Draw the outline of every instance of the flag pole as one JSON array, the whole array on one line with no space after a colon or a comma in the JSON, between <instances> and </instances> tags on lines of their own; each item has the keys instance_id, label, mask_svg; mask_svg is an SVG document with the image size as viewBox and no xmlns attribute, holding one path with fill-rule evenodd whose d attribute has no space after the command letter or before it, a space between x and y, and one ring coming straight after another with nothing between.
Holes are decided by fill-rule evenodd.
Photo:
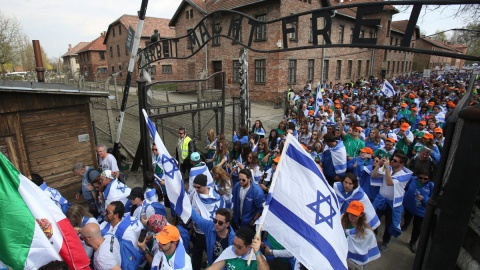
<instances>
[{"instance_id":1,"label":"flag pole","mask_svg":"<svg viewBox=\"0 0 480 270\"><path fill-rule=\"evenodd\" d=\"M269 209L269 205L265 203L263 212L262 212L256 233L256 235L260 236L262 227L265 219L265 217ZM276 181L278 177L278 170L279 172L281 167L281 163L279 163L273 176L271 185L270 186L269 193L270 195L273 191L275 187ZM281 157L280 155L280 160L284 157L286 148L285 146L289 144L293 137L291 134L287 134L287 138L283 147ZM249 267L254 253L252 248L251 249L247 263ZM267 200L272 197L271 196L267 196Z\"/></svg>"},{"instance_id":2,"label":"flag pole","mask_svg":"<svg viewBox=\"0 0 480 270\"><path fill-rule=\"evenodd\" d=\"M134 70L135 64L135 59L137 55L139 45L142 33L148 2L148 0L142 0L140 11L138 11L138 18L137 29L135 33L133 44L128 67L128 72L126 78L123 95L120 113L118 125L117 127L113 153L118 163L122 162L121 161L119 147L120 141L120 137L124 119L129 92L132 76Z\"/></svg>"}]
</instances>

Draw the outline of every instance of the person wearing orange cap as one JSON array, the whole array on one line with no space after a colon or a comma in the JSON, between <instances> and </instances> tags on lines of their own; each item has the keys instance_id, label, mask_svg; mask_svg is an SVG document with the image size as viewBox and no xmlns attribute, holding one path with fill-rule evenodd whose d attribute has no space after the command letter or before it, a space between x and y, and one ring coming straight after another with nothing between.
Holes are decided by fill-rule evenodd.
<instances>
[{"instance_id":1,"label":"person wearing orange cap","mask_svg":"<svg viewBox=\"0 0 480 270\"><path fill-rule=\"evenodd\" d=\"M186 253L184 247L180 243L180 232L175 226L171 225L166 225L160 232L155 235L155 238L158 242L159 250L154 256L152 263L152 269L163 269L186 270L192 270L191 257Z\"/></svg>"},{"instance_id":2,"label":"person wearing orange cap","mask_svg":"<svg viewBox=\"0 0 480 270\"><path fill-rule=\"evenodd\" d=\"M362 128L358 126L353 126L352 129L352 133L350 134L346 133L344 128L343 123L339 123L339 127L340 129L347 154L347 159L349 160L359 155L361 149L365 147L365 143L361 140L360 135L362 131Z\"/></svg>"},{"instance_id":3,"label":"person wearing orange cap","mask_svg":"<svg viewBox=\"0 0 480 270\"><path fill-rule=\"evenodd\" d=\"M434 139L434 135L430 133L426 132L422 136L421 140L416 143L413 148L412 153L414 155L415 155L424 147L426 147L431 150L431 156L438 164L440 161L440 156L441 154L439 149L436 144L435 146Z\"/></svg>"},{"instance_id":4,"label":"person wearing orange cap","mask_svg":"<svg viewBox=\"0 0 480 270\"><path fill-rule=\"evenodd\" d=\"M400 104L400 109L397 114L397 118L396 119L398 120L404 117L408 119L410 117L411 111L407 109L408 105L404 102Z\"/></svg>"},{"instance_id":5,"label":"person wearing orange cap","mask_svg":"<svg viewBox=\"0 0 480 270\"><path fill-rule=\"evenodd\" d=\"M348 249L347 261L348 269L364 269L366 264L381 257L380 252L377 246L376 237L374 233L366 221L366 216L364 210L364 206L359 200L353 200L349 205L342 217L341 222L344 229L346 237L347 237Z\"/></svg>"},{"instance_id":6,"label":"person wearing orange cap","mask_svg":"<svg viewBox=\"0 0 480 270\"><path fill-rule=\"evenodd\" d=\"M419 137L420 132L423 138L423 134L426 130L426 126L427 124L425 120L421 120L417 123L417 127L413 132L415 137Z\"/></svg>"},{"instance_id":7,"label":"person wearing orange cap","mask_svg":"<svg viewBox=\"0 0 480 270\"><path fill-rule=\"evenodd\" d=\"M435 143L438 147L441 153L441 150L442 152L445 137L443 136L443 132L442 128L435 128L434 131L434 141Z\"/></svg>"},{"instance_id":8,"label":"person wearing orange cap","mask_svg":"<svg viewBox=\"0 0 480 270\"><path fill-rule=\"evenodd\" d=\"M408 154L409 147L411 143L412 143L414 139L414 135L413 134L410 130L410 126L407 122L403 122L400 126L400 128L395 129L394 132L397 136L397 138L396 149L397 149L401 150L404 154Z\"/></svg>"}]
</instances>

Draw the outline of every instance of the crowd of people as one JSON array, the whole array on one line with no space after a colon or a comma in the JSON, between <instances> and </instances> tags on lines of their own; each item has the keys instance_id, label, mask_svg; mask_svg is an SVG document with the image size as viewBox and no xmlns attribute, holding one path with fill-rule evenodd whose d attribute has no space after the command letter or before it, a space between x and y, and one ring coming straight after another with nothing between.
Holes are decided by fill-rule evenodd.
<instances>
[{"instance_id":1,"label":"crowd of people","mask_svg":"<svg viewBox=\"0 0 480 270\"><path fill-rule=\"evenodd\" d=\"M143 187L129 187L119 179L119 169L104 145L97 146L101 168L97 170L81 163L73 164L72 172L83 179L78 193L88 202L88 210L76 204L64 208L68 218L78 232L95 269L134 269L140 266L146 269L307 269L266 230L258 237L255 232L287 135L292 134L310 155L322 172L337 196L343 216L341 221L348 244L348 269L364 269L366 264L378 258L388 250L392 236L397 237L414 222L408 247L414 254L427 203L433 192L433 182L440 160L445 137L443 128L450 114L465 93L465 74L450 74L437 80L413 76L390 79L396 94L388 98L381 91L383 82L374 78L345 84L319 83L316 91L308 81L305 88L297 91L290 89L287 95L288 105L277 127L267 132L260 118L250 127L239 127L232 136L208 131L204 154L197 150L185 127L177 129L179 138L175 153L179 168L186 183L185 190L193 207L190 222L183 222L176 214L165 187L164 170L157 146L152 145L153 171L148 173ZM478 79L473 94L469 100L470 105L478 104ZM381 221L384 225L381 244L377 245L376 237ZM34 175L35 183L51 193L44 182ZM312 179L291 179L299 184ZM253 253L251 264L247 265L249 253Z\"/></svg>"}]
</instances>

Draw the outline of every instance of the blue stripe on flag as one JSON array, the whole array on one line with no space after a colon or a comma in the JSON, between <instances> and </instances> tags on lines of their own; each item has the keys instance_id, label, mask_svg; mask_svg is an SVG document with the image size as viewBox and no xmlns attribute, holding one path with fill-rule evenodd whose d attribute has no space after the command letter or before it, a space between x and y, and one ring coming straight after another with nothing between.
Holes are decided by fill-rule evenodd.
<instances>
[{"instance_id":1,"label":"blue stripe on flag","mask_svg":"<svg viewBox=\"0 0 480 270\"><path fill-rule=\"evenodd\" d=\"M328 187L329 185L322 173L320 171L313 159L310 157L308 157L301 153L295 146L291 145L289 146L286 152L287 156L288 156L293 159L301 165L309 170L313 173ZM331 188L328 188L329 191L336 204L337 208L339 208L339 205L337 197L334 193Z\"/></svg>"},{"instance_id":2,"label":"blue stripe on flag","mask_svg":"<svg viewBox=\"0 0 480 270\"><path fill-rule=\"evenodd\" d=\"M273 197L270 203L269 210L274 215L302 237L323 255L330 263L333 269L345 269L344 262L338 257L336 252L327 240L313 228L296 215L283 205L274 198Z\"/></svg>"}]
</instances>

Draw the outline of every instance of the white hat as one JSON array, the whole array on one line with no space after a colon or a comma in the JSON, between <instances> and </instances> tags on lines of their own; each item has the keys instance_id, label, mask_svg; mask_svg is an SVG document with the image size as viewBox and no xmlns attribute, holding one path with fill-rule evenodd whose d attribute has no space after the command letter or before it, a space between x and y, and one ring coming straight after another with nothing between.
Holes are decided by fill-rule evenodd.
<instances>
[{"instance_id":1,"label":"white hat","mask_svg":"<svg viewBox=\"0 0 480 270\"><path fill-rule=\"evenodd\" d=\"M101 175L102 177L111 178L109 179L114 179L115 177L113 175L111 170L106 170L102 172Z\"/></svg>"}]
</instances>

